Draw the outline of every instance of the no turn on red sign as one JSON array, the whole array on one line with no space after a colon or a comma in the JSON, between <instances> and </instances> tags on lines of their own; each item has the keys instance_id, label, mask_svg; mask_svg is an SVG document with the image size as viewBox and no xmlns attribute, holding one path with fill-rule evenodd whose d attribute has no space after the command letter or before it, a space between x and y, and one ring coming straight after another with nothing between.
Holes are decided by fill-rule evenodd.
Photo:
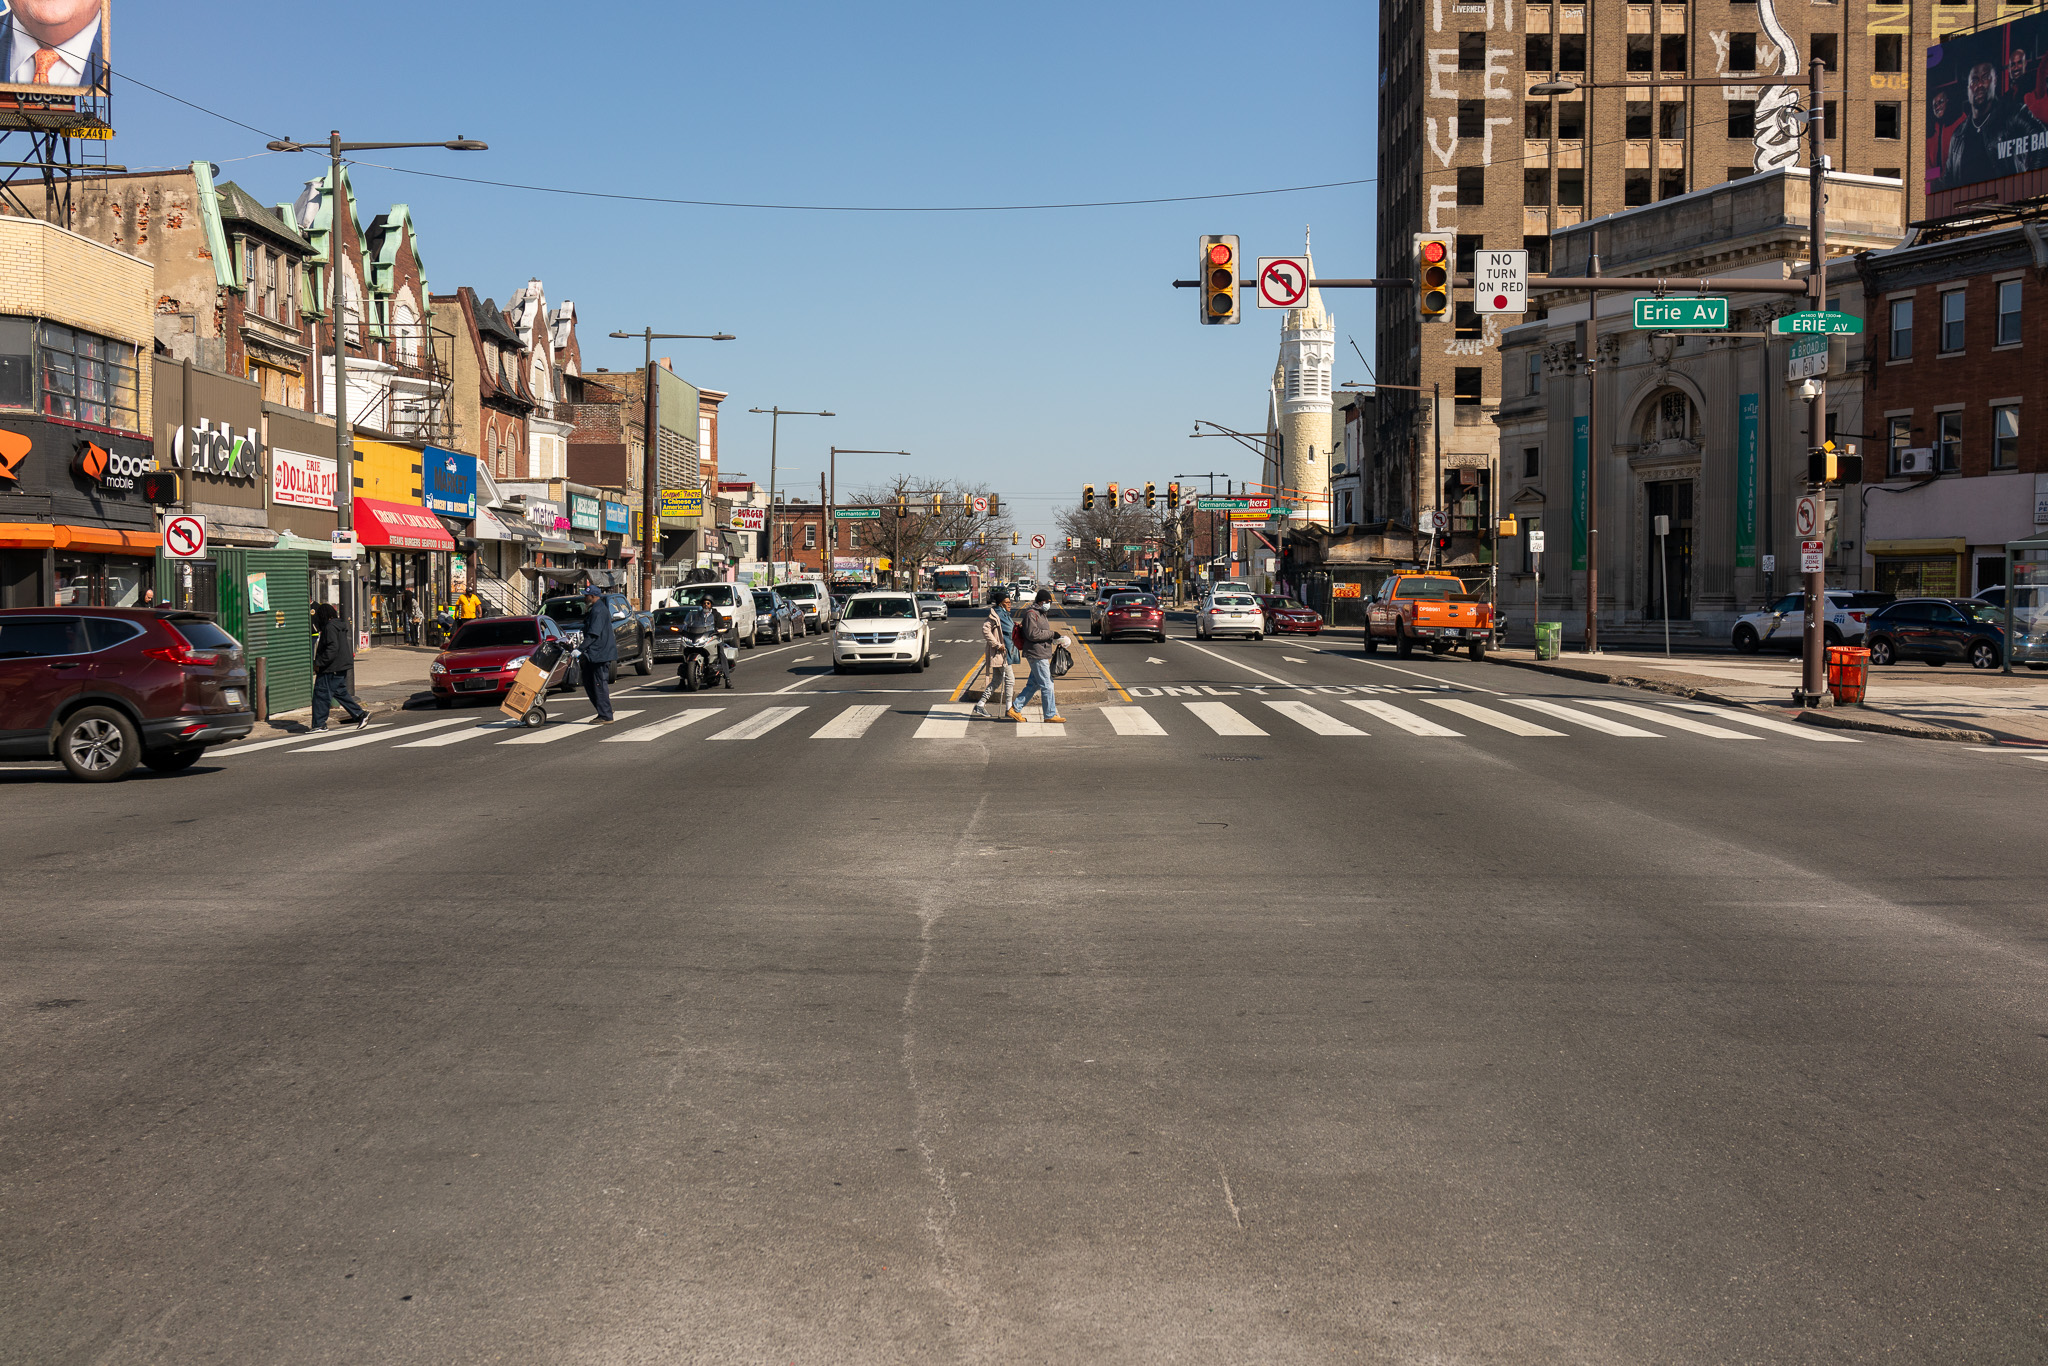
<instances>
[{"instance_id":1,"label":"no turn on red sign","mask_svg":"<svg viewBox=\"0 0 2048 1366\"><path fill-rule=\"evenodd\" d=\"M1262 308L1293 308L1302 306L1308 291L1310 276L1307 258L1258 258L1258 306Z\"/></svg>"},{"instance_id":2,"label":"no turn on red sign","mask_svg":"<svg viewBox=\"0 0 2048 1366\"><path fill-rule=\"evenodd\" d=\"M1474 253L1473 304L1476 313L1526 313L1528 281L1526 249L1496 251L1480 250Z\"/></svg>"}]
</instances>

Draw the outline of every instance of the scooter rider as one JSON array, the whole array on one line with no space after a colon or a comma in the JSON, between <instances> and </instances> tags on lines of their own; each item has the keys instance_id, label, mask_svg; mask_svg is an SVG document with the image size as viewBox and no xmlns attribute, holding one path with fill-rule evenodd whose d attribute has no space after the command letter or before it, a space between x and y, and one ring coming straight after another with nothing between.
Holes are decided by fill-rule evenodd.
<instances>
[{"instance_id":1,"label":"scooter rider","mask_svg":"<svg viewBox=\"0 0 2048 1366\"><path fill-rule=\"evenodd\" d=\"M716 638L716 642L710 651L712 669L728 691L732 688L731 668L727 661L724 646L724 622L718 611L707 603L698 602L685 621L685 630L694 638L708 635Z\"/></svg>"}]
</instances>

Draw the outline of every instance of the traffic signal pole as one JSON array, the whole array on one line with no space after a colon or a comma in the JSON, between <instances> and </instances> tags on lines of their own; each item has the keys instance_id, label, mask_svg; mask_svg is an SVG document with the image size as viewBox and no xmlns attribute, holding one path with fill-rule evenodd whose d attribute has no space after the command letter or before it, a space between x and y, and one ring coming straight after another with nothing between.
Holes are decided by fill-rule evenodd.
<instances>
[{"instance_id":1,"label":"traffic signal pole","mask_svg":"<svg viewBox=\"0 0 2048 1366\"><path fill-rule=\"evenodd\" d=\"M1812 291L1811 309L1818 314L1827 309L1825 256L1827 199L1825 189L1827 162L1822 114L1822 60L1816 57L1809 65L1809 96L1807 132L1809 139L1810 236L1809 285ZM1825 576L1824 555L1802 564L1805 603L1802 684L1795 701L1806 708L1829 705L1825 684L1824 631ZM1826 370L1816 380L1809 404L1808 449L1821 448L1826 441ZM1825 541L1825 483L1811 486L1812 494L1822 511L1814 526L1814 539Z\"/></svg>"}]
</instances>

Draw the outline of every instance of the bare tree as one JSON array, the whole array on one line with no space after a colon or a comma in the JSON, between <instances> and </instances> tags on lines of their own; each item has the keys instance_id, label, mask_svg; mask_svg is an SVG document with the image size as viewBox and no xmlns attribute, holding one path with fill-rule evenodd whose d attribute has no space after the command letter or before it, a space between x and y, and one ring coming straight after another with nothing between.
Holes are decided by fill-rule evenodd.
<instances>
[{"instance_id":1,"label":"bare tree","mask_svg":"<svg viewBox=\"0 0 2048 1366\"><path fill-rule=\"evenodd\" d=\"M1075 505L1060 509L1054 514L1060 534L1075 538L1077 545L1073 553L1084 566L1091 562L1111 571L1129 571L1142 553L1124 550L1127 545L1144 545L1149 539L1164 556L1172 548L1174 517L1163 509L1145 509L1142 504L1110 505L1105 497L1091 510ZM1109 543L1106 551L1098 543L1106 538Z\"/></svg>"},{"instance_id":2,"label":"bare tree","mask_svg":"<svg viewBox=\"0 0 2048 1366\"><path fill-rule=\"evenodd\" d=\"M991 494L986 485L924 479L899 474L888 482L863 487L845 505L869 505L882 509L881 519L859 522L859 554L891 557L897 573L930 563L980 564L995 575L1010 547L1014 526L1005 507L995 516L974 513L971 500ZM934 492L941 496L940 510L934 514L931 501ZM906 515L897 516L899 496Z\"/></svg>"}]
</instances>

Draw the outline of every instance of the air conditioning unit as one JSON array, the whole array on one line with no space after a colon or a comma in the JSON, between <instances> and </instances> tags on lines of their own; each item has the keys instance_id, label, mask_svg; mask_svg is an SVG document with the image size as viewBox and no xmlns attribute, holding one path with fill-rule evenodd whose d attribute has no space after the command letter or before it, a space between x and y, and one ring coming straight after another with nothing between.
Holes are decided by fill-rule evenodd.
<instances>
[{"instance_id":1,"label":"air conditioning unit","mask_svg":"<svg viewBox=\"0 0 2048 1366\"><path fill-rule=\"evenodd\" d=\"M1907 447L1899 450L1896 455L1895 473L1902 475L1930 475L1936 473L1934 449L1930 447Z\"/></svg>"}]
</instances>

